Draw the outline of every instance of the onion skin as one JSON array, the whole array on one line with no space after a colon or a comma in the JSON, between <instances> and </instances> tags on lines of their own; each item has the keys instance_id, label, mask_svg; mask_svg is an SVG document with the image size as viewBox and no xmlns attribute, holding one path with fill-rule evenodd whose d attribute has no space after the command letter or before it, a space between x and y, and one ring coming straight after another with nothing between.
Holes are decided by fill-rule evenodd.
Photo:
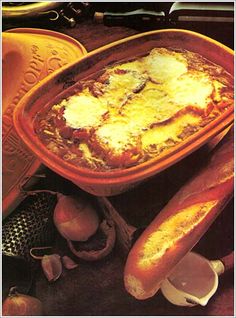
<instances>
[{"instance_id":1,"label":"onion skin","mask_svg":"<svg viewBox=\"0 0 236 318\"><path fill-rule=\"evenodd\" d=\"M19 293L15 291L15 287L14 286L11 290L13 290L13 293L10 291L10 293L3 303L2 310L2 315L5 316L42 316L43 312L43 309L42 304L40 300L34 297L22 294Z\"/></svg>"},{"instance_id":2,"label":"onion skin","mask_svg":"<svg viewBox=\"0 0 236 318\"><path fill-rule=\"evenodd\" d=\"M116 234L115 227L113 221L109 220L105 220L100 224L100 228L107 238L105 247L104 248L100 250L82 251L77 251L74 246L73 244L74 243L69 240L67 240L68 245L73 254L77 256L77 257L87 261L96 261L101 259L107 256L112 250L115 244Z\"/></svg>"},{"instance_id":3,"label":"onion skin","mask_svg":"<svg viewBox=\"0 0 236 318\"><path fill-rule=\"evenodd\" d=\"M71 258L65 255L65 256L62 257L62 262L65 268L71 270L69 269L73 269L79 266L78 265L78 264L74 262Z\"/></svg>"},{"instance_id":4,"label":"onion skin","mask_svg":"<svg viewBox=\"0 0 236 318\"><path fill-rule=\"evenodd\" d=\"M41 265L44 273L48 281L51 282L55 281L61 276L62 272L62 265L60 257L58 254L53 254L51 255L44 255L41 261Z\"/></svg>"},{"instance_id":5,"label":"onion skin","mask_svg":"<svg viewBox=\"0 0 236 318\"><path fill-rule=\"evenodd\" d=\"M89 202L82 198L76 198L72 196L68 196L60 195L56 206L54 212L54 223L57 229L62 236L68 240L77 241L87 241L89 237L93 235L97 231L99 224L99 218L95 210Z\"/></svg>"}]
</instances>

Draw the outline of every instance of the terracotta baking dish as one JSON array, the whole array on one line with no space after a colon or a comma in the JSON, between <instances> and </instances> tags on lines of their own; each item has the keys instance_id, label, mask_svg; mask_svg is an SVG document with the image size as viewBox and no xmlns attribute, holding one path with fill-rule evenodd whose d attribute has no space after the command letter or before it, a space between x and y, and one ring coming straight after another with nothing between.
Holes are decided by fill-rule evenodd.
<instances>
[{"instance_id":1,"label":"terracotta baking dish","mask_svg":"<svg viewBox=\"0 0 236 318\"><path fill-rule=\"evenodd\" d=\"M153 48L158 47L176 47L189 50L200 54L216 64L220 65L233 75L234 63L234 56L233 51L220 43L205 36L191 31L174 29L166 29L139 34L113 43L98 49L90 53L85 57L53 74L31 90L21 101L17 106L14 113L14 122L17 132L26 144L40 159L47 166L62 176L70 180L84 190L95 195L102 196L109 196L121 193L172 165L200 147L228 126L233 122L233 107L229 109L203 129L194 134L183 142L162 155L134 167L106 172L98 172L83 168L74 166L64 161L48 150L41 142L35 133L33 127L33 120L37 112L60 93L60 97L68 96L73 87L67 87L74 83L100 70L109 64L120 60L147 53Z\"/></svg>"}]
</instances>

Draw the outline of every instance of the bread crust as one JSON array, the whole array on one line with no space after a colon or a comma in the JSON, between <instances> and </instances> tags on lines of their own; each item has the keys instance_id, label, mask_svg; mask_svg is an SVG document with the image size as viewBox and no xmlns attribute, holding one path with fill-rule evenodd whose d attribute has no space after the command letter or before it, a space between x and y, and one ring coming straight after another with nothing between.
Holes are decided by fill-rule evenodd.
<instances>
[{"instance_id":1,"label":"bread crust","mask_svg":"<svg viewBox=\"0 0 236 318\"><path fill-rule=\"evenodd\" d=\"M137 299L145 299L153 296L159 289L162 281L168 276L175 266L187 252L189 252L200 239L207 230L232 197L234 185L234 138L233 129L228 133L217 147L205 167L179 190L176 194L145 230L133 246L128 256L125 267L124 274L124 282L126 290Z\"/></svg>"}]
</instances>

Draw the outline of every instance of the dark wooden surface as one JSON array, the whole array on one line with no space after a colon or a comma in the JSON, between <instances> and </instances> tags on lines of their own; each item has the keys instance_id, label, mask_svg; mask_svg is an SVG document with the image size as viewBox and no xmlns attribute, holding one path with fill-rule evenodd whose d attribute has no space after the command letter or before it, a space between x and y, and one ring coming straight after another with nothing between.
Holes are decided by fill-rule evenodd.
<instances>
[{"instance_id":1,"label":"dark wooden surface","mask_svg":"<svg viewBox=\"0 0 236 318\"><path fill-rule=\"evenodd\" d=\"M93 263L85 262L74 257L69 250L64 239L58 235L54 248L61 256L66 255L71 256L80 266L70 271L64 269L61 277L55 283L48 283L40 268L35 278L31 293L43 301L45 315L81 316L94 315L149 316L232 316L234 312L233 270L219 277L219 286L216 293L205 307L198 306L194 307L178 307L170 304L159 291L153 298L143 301L136 300L126 292L123 283L123 271L125 263L125 256L122 250L117 245L111 254L103 260ZM111 203L127 223L137 227L140 234L144 227L148 225L169 199L187 179L196 172L203 163L202 158L206 159L206 149L201 149L189 157L138 187L120 195L109 198ZM234 206L232 200L198 243L193 250L210 259L218 259L228 254L233 250L234 240L234 226L233 222ZM70 183L48 171L48 176L41 188L47 187L66 194L82 192Z\"/></svg>"},{"instance_id":2,"label":"dark wooden surface","mask_svg":"<svg viewBox=\"0 0 236 318\"><path fill-rule=\"evenodd\" d=\"M123 283L123 271L125 260L117 246L108 257L95 263L90 263L77 260L79 265L75 270L64 270L59 280L53 283L48 283L41 270L37 272L31 292L43 302L45 316L97 316L102 315L141 316L232 316L234 312L233 271L221 276L218 290L206 307L197 306L190 308L174 306L166 301L160 292L150 299L143 301L136 300L125 291ZM197 164L193 165L191 160L185 165L178 165L165 173L153 179L136 189L124 194L111 198L111 202L122 216L130 223L141 229L149 223L154 216L180 186L194 171L193 166L196 170L202 165L203 153L197 153L194 158ZM231 202L196 246L195 250L210 258L219 258L230 252L233 248L233 202ZM76 38L90 51L109 43L140 32L140 30L123 27L107 27L101 24L95 24L90 19L81 23L77 24L75 28L58 27L56 30ZM74 187L60 179L49 173L47 182L51 185L55 184L66 191ZM60 255L70 255L63 239L59 235L56 244Z\"/></svg>"}]
</instances>

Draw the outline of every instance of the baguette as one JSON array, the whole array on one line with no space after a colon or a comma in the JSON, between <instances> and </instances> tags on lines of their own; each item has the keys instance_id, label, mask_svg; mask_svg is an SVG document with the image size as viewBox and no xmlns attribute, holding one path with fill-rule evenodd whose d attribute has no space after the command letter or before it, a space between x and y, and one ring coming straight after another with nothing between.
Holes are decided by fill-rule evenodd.
<instances>
[{"instance_id":1,"label":"baguette","mask_svg":"<svg viewBox=\"0 0 236 318\"><path fill-rule=\"evenodd\" d=\"M233 193L234 167L234 136L233 129L231 129L214 151L210 159L202 170L181 188L145 230L133 246L128 256L125 267L124 274L124 282L126 290L137 299L146 299L153 296L158 290L162 282L170 273L174 267L182 258L197 243L232 197Z\"/></svg>"}]
</instances>

